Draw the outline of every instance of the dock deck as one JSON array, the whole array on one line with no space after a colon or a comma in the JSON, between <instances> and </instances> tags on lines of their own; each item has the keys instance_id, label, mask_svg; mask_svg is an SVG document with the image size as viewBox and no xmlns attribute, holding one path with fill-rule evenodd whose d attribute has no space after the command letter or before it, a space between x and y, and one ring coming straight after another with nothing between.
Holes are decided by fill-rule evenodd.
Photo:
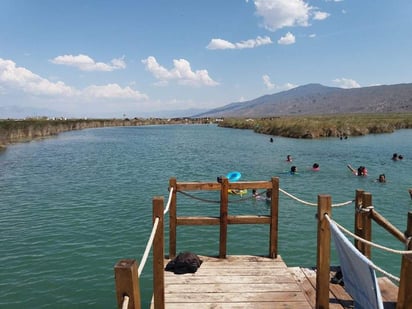
<instances>
[{"instance_id":1,"label":"dock deck","mask_svg":"<svg viewBox=\"0 0 412 309\"><path fill-rule=\"evenodd\" d=\"M315 308L316 284L316 274L314 270L297 267L288 268L280 256L275 259L265 257L245 255L247 256L229 256L225 259L221 259L212 257L200 256L203 262L200 268L193 274L177 275L171 272L165 272L165 308L169 309L178 308L194 308L198 309L209 308L294 308L298 309ZM353 308L353 302L351 298L340 285L330 283L330 308ZM395 308L398 288L388 278L379 278L385 308Z\"/></svg>"}]
</instances>

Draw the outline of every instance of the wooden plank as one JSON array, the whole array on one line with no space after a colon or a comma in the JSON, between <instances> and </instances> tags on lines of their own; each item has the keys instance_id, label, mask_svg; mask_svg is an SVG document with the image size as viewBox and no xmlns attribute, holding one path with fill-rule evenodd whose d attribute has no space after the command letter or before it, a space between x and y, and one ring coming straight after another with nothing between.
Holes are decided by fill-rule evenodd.
<instances>
[{"instance_id":1,"label":"wooden plank","mask_svg":"<svg viewBox=\"0 0 412 309\"><path fill-rule=\"evenodd\" d=\"M396 308L398 293L399 288L388 278L386 277L380 277L379 279L378 277L378 282L384 304L384 308L387 309L392 309Z\"/></svg>"},{"instance_id":2,"label":"wooden plank","mask_svg":"<svg viewBox=\"0 0 412 309\"><path fill-rule=\"evenodd\" d=\"M211 309L209 308L218 309L242 309L246 308L261 309L286 308L291 309L312 309L307 302L302 302L284 303L278 302L274 303L262 302L239 302L221 303L217 303L186 303L185 307L189 308L204 309ZM182 307L180 303L170 303L167 305L167 309L181 309Z\"/></svg>"},{"instance_id":3,"label":"wooden plank","mask_svg":"<svg viewBox=\"0 0 412 309\"><path fill-rule=\"evenodd\" d=\"M310 269L306 268L302 268L303 273L304 272L307 279L310 284L314 290L316 291L316 276L316 272ZM337 299L331 291L329 291L329 308L333 309L342 308L353 308L353 306L351 307L344 307L341 302ZM314 295L315 297L311 302L316 302L316 292L315 291Z\"/></svg>"},{"instance_id":4,"label":"wooden plank","mask_svg":"<svg viewBox=\"0 0 412 309\"><path fill-rule=\"evenodd\" d=\"M233 291L242 291L242 293L249 293L290 292L300 292L300 289L296 282L282 283L266 283L262 281L262 283L257 282L249 283L237 283L237 280L236 283L207 283L199 284L197 281L197 284L189 284L185 283L181 284L170 283L166 285L168 290L168 293L172 294L181 293L183 289L187 293L223 293L229 289Z\"/></svg>"},{"instance_id":5,"label":"wooden plank","mask_svg":"<svg viewBox=\"0 0 412 309\"><path fill-rule=\"evenodd\" d=\"M203 262L196 273L177 275L171 272L165 272L165 296L166 308L268 308L312 308L301 289L292 276L290 271L280 256L275 259L262 256L228 256L224 259L205 256L198 256ZM169 261L165 260L165 264Z\"/></svg>"},{"instance_id":6,"label":"wooden plank","mask_svg":"<svg viewBox=\"0 0 412 309\"><path fill-rule=\"evenodd\" d=\"M166 294L165 299L166 303L175 303L179 302L182 303L191 302L200 303L209 302L216 303L214 302L222 303L220 302L229 303L233 301L238 302L284 302L290 303L297 302L305 302L306 299L302 293L290 292L284 292L258 293L251 293L245 292L238 291L240 292L226 292L218 293L220 292L202 293L188 293L172 294L170 293Z\"/></svg>"},{"instance_id":7,"label":"wooden plank","mask_svg":"<svg viewBox=\"0 0 412 309\"><path fill-rule=\"evenodd\" d=\"M196 276L178 275L170 276L165 274L165 285L176 284L208 284L212 283L219 284L228 284L233 283L233 276L220 276L214 278L210 276ZM290 274L286 274L282 275L276 275L276 277L270 276L260 276L261 282L284 283L291 283L295 282L293 278L291 278ZM236 279L238 284L251 284L256 283L257 279L253 276L240 276Z\"/></svg>"}]
</instances>

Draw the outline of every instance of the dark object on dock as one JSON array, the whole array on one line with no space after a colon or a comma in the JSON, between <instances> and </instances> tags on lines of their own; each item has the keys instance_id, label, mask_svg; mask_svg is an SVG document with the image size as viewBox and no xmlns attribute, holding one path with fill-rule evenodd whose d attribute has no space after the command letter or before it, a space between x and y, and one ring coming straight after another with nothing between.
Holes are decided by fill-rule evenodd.
<instances>
[{"instance_id":1,"label":"dark object on dock","mask_svg":"<svg viewBox=\"0 0 412 309\"><path fill-rule=\"evenodd\" d=\"M202 263L202 261L196 254L189 252L182 252L184 253L180 253L172 260L166 265L165 270L174 272L176 274L195 273Z\"/></svg>"},{"instance_id":2,"label":"dark object on dock","mask_svg":"<svg viewBox=\"0 0 412 309\"><path fill-rule=\"evenodd\" d=\"M334 284L341 284L339 285L344 286L343 275L341 269L339 268L336 272L334 276L335 277L332 277L330 282Z\"/></svg>"}]
</instances>

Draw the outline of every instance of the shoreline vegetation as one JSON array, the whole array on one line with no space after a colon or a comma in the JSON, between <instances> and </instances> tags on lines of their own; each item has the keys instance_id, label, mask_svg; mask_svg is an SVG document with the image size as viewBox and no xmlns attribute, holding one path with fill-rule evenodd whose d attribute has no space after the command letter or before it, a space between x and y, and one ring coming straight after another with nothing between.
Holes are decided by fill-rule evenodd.
<instances>
[{"instance_id":1,"label":"shoreline vegetation","mask_svg":"<svg viewBox=\"0 0 412 309\"><path fill-rule=\"evenodd\" d=\"M393 114L358 114L324 115L294 116L286 116L256 119L242 119L228 118L221 121L218 125L222 127L241 129L250 129L257 133L275 136L294 138L314 139L328 137L340 137L361 136L371 134L391 133L400 129L412 129L412 113L395 113Z\"/></svg>"},{"instance_id":2,"label":"shoreline vegetation","mask_svg":"<svg viewBox=\"0 0 412 309\"><path fill-rule=\"evenodd\" d=\"M146 119L142 118L127 119L58 119L36 118L30 118L32 119L17 120L14 119L0 120L0 151L5 150L7 145L22 142L28 142L36 139L40 139L56 135L63 132L75 130L79 130L93 128L108 127L131 126L185 124L198 124L209 123L209 119L172 118L174 119L150 118Z\"/></svg>"},{"instance_id":3,"label":"shoreline vegetation","mask_svg":"<svg viewBox=\"0 0 412 309\"><path fill-rule=\"evenodd\" d=\"M6 149L7 145L15 143L24 142L56 135L62 132L92 128L126 126L160 125L183 124L205 124L216 123L221 127L252 130L257 133L275 136L312 139L327 137L339 137L360 136L370 134L390 133L400 129L412 129L412 113L398 114L359 114L304 116L287 116L264 118L223 118L173 118L165 119L161 118L107 119L57 119L37 118L21 120L0 120L0 151Z\"/></svg>"}]
</instances>

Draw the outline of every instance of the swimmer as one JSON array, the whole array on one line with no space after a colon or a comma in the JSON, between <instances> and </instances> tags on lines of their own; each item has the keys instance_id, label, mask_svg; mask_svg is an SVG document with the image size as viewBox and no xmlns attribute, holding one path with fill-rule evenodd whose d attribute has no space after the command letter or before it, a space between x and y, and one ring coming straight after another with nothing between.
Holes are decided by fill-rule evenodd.
<instances>
[{"instance_id":1,"label":"swimmer","mask_svg":"<svg viewBox=\"0 0 412 309\"><path fill-rule=\"evenodd\" d=\"M393 153L392 159L393 161L397 161L398 159L398 154L397 153Z\"/></svg>"},{"instance_id":2,"label":"swimmer","mask_svg":"<svg viewBox=\"0 0 412 309\"><path fill-rule=\"evenodd\" d=\"M347 166L351 171L354 175L361 176L367 176L368 171L367 170L365 166L359 166L359 167L356 171L349 163Z\"/></svg>"},{"instance_id":3,"label":"swimmer","mask_svg":"<svg viewBox=\"0 0 412 309\"><path fill-rule=\"evenodd\" d=\"M376 180L381 183L385 183L386 182L386 178L385 174L380 174L378 179Z\"/></svg>"},{"instance_id":4,"label":"swimmer","mask_svg":"<svg viewBox=\"0 0 412 309\"><path fill-rule=\"evenodd\" d=\"M319 164L318 163L314 163L312 167L312 171L319 171L320 169Z\"/></svg>"},{"instance_id":5,"label":"swimmer","mask_svg":"<svg viewBox=\"0 0 412 309\"><path fill-rule=\"evenodd\" d=\"M297 167L296 166L292 166L290 170L290 174L293 175L297 172Z\"/></svg>"},{"instance_id":6,"label":"swimmer","mask_svg":"<svg viewBox=\"0 0 412 309\"><path fill-rule=\"evenodd\" d=\"M292 158L291 155L287 155L286 161L288 162L292 162Z\"/></svg>"}]
</instances>

